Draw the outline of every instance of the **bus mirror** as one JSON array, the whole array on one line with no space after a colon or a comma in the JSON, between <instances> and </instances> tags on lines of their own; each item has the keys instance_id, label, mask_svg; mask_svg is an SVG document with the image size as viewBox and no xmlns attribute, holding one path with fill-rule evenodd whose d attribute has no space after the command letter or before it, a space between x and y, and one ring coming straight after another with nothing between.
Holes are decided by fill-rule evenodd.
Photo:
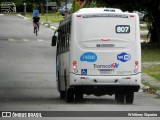
<instances>
[{"instance_id":1,"label":"bus mirror","mask_svg":"<svg viewBox=\"0 0 160 120\"><path fill-rule=\"evenodd\" d=\"M57 36L53 36L52 39L52 46L56 46L57 38Z\"/></svg>"}]
</instances>

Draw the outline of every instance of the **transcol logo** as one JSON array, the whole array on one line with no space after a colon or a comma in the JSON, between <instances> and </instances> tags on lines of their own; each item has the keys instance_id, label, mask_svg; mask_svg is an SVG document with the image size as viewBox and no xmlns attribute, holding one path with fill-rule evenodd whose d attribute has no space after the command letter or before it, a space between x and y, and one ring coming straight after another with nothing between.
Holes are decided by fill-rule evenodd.
<instances>
[{"instance_id":1,"label":"transcol logo","mask_svg":"<svg viewBox=\"0 0 160 120\"><path fill-rule=\"evenodd\" d=\"M121 62L125 62L130 60L131 59L131 55L124 52L122 53L117 55L117 59L121 61Z\"/></svg>"},{"instance_id":2,"label":"transcol logo","mask_svg":"<svg viewBox=\"0 0 160 120\"><path fill-rule=\"evenodd\" d=\"M111 66L112 64L112 68L118 68L119 66L119 64L117 63L112 63Z\"/></svg>"},{"instance_id":3,"label":"transcol logo","mask_svg":"<svg viewBox=\"0 0 160 120\"><path fill-rule=\"evenodd\" d=\"M119 67L119 64L117 63L113 63L109 65L101 65L93 64L94 66L94 68L99 68L97 69L101 68L99 69L110 68L114 68L115 69Z\"/></svg>"}]
</instances>

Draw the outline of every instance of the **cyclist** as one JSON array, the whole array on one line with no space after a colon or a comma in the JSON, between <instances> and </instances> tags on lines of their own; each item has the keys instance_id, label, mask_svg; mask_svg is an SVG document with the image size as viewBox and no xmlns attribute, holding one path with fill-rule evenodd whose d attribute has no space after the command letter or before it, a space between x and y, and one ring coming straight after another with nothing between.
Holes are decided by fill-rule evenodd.
<instances>
[{"instance_id":1,"label":"cyclist","mask_svg":"<svg viewBox=\"0 0 160 120\"><path fill-rule=\"evenodd\" d=\"M39 26L40 18L37 13L36 13L33 18L33 20L34 32L35 34L35 27L37 24L38 28L38 32L39 30Z\"/></svg>"}]
</instances>

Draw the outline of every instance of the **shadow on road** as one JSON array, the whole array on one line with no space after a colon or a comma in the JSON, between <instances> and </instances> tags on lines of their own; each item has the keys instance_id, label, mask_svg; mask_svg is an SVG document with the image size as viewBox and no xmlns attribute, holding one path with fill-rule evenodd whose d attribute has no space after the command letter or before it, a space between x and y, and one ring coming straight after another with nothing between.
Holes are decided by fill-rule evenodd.
<instances>
[{"instance_id":1,"label":"shadow on road","mask_svg":"<svg viewBox=\"0 0 160 120\"><path fill-rule=\"evenodd\" d=\"M61 100L58 96L53 98L54 97L37 97L39 96L33 97L29 97L29 96L27 97L0 97L0 103L6 103L10 102L14 104L14 103L19 104L41 104L39 105L46 104L61 104L59 105L66 104L85 104L83 105L88 104L116 104L116 101L112 98L104 98L100 99L102 98L97 99L96 97L94 98L85 98L81 101L75 101L71 103L66 103L66 101L65 100Z\"/></svg>"}]
</instances>

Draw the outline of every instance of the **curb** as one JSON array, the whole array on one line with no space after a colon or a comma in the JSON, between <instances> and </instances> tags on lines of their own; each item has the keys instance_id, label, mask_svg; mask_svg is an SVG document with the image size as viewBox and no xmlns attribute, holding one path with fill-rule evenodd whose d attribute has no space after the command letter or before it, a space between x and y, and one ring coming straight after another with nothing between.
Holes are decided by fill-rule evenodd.
<instances>
[{"instance_id":1,"label":"curb","mask_svg":"<svg viewBox=\"0 0 160 120\"><path fill-rule=\"evenodd\" d=\"M149 92L153 90L152 86L156 88L159 88L160 87L160 83L154 78L145 73L142 74L142 78L147 84L148 82L149 86L144 86L146 85L142 86L143 91L145 92ZM155 90L157 91L153 92L155 94L160 95L160 90ZM150 86L151 84L151 88Z\"/></svg>"},{"instance_id":2,"label":"curb","mask_svg":"<svg viewBox=\"0 0 160 120\"><path fill-rule=\"evenodd\" d=\"M151 91L151 88L148 86L146 86L142 84L141 85L139 92L147 92ZM158 95L159 97L160 95L160 90L157 90L154 94Z\"/></svg>"}]
</instances>

